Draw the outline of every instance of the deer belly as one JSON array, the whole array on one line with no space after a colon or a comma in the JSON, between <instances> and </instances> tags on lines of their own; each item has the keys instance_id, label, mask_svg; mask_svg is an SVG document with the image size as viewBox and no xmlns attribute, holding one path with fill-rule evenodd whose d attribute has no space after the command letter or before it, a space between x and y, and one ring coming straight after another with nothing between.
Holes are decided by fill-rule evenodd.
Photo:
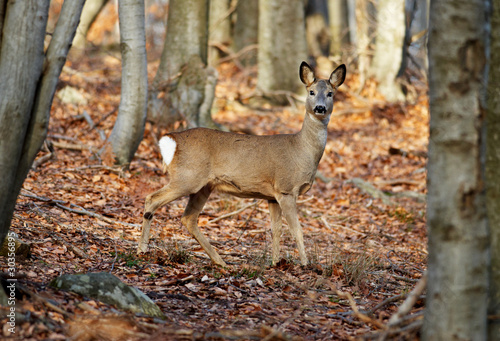
<instances>
[{"instance_id":1,"label":"deer belly","mask_svg":"<svg viewBox=\"0 0 500 341\"><path fill-rule=\"evenodd\" d=\"M219 192L227 193L238 197L245 198L254 198L270 200L274 199L275 197L273 189L271 185L264 182L260 182L257 184L241 183L227 179L216 179L212 185L214 189Z\"/></svg>"}]
</instances>

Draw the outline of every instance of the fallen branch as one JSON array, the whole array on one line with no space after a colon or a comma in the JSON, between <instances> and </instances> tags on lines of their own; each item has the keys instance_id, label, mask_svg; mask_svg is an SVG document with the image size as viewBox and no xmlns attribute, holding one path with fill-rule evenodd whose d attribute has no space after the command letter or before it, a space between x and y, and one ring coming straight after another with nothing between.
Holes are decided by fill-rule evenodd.
<instances>
[{"instance_id":1,"label":"fallen branch","mask_svg":"<svg viewBox=\"0 0 500 341\"><path fill-rule=\"evenodd\" d=\"M408 295L408 296L398 309L396 313L389 318L388 327L392 327L400 323L402 317L409 313L409 312L415 304L420 295L426 287L427 283L427 272L425 272L412 291Z\"/></svg>"},{"instance_id":2,"label":"fallen branch","mask_svg":"<svg viewBox=\"0 0 500 341\"><path fill-rule=\"evenodd\" d=\"M386 330L387 328L388 327L381 322L377 320L372 318L365 314L360 312L351 294L347 292L343 292L339 290L336 290L336 294L340 297L348 300L350 306L353 311L354 315L363 322L371 324L376 327L380 329Z\"/></svg>"},{"instance_id":3,"label":"fallen branch","mask_svg":"<svg viewBox=\"0 0 500 341\"><path fill-rule=\"evenodd\" d=\"M77 144L67 143L63 142L51 141L52 145L55 147L63 149L76 150L80 151L87 150L91 151L92 152L96 152L97 148L94 147L81 144Z\"/></svg>"},{"instance_id":4,"label":"fallen branch","mask_svg":"<svg viewBox=\"0 0 500 341\"><path fill-rule=\"evenodd\" d=\"M208 221L208 224L210 224L218 221L225 218L238 214L243 211L253 206L259 205L262 200L258 200L235 211L231 212L228 213L211 220Z\"/></svg>"},{"instance_id":5,"label":"fallen branch","mask_svg":"<svg viewBox=\"0 0 500 341\"><path fill-rule=\"evenodd\" d=\"M86 210L80 206L79 206L75 204L70 204L70 206L73 206L78 208L79 209L74 209L63 205L60 203L56 203L56 206L60 208L68 211L73 213L90 216L99 219L108 223L113 224L117 223L123 225L138 228L142 226L139 224L135 224L123 222L109 218L97 213Z\"/></svg>"},{"instance_id":6,"label":"fallen branch","mask_svg":"<svg viewBox=\"0 0 500 341\"><path fill-rule=\"evenodd\" d=\"M73 213L90 216L101 220L111 224L119 224L136 228L142 227L140 224L136 224L128 223L109 218L97 213L86 210L80 206L75 204L71 204L69 205L78 208L74 209L64 205L68 202L61 200L57 200L44 197L37 196L31 193L22 193L21 191L20 195L38 200L52 204L54 204L61 209L66 210ZM23 189L22 191L28 192Z\"/></svg>"},{"instance_id":7,"label":"fallen branch","mask_svg":"<svg viewBox=\"0 0 500 341\"><path fill-rule=\"evenodd\" d=\"M381 199L384 204L386 205L390 205L394 204L391 201L389 196L382 191L376 188L370 183L359 178L354 178L350 180L345 181L348 183L352 183L362 191L362 192L367 194L376 199Z\"/></svg>"}]
</instances>

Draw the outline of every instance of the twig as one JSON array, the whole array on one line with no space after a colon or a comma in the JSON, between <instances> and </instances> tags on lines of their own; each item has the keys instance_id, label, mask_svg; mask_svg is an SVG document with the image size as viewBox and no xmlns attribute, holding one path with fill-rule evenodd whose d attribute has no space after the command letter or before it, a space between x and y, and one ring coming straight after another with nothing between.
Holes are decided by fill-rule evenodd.
<instances>
[{"instance_id":1,"label":"twig","mask_svg":"<svg viewBox=\"0 0 500 341\"><path fill-rule=\"evenodd\" d=\"M76 246L66 241L62 238L58 236L55 234L51 233L50 236L60 242L68 248L72 250L75 254L79 256L80 258L87 259L89 258L89 256Z\"/></svg>"},{"instance_id":2,"label":"twig","mask_svg":"<svg viewBox=\"0 0 500 341\"><path fill-rule=\"evenodd\" d=\"M81 144L75 144L60 142L55 141L51 141L52 145L58 148L64 149L75 150L80 150L78 151L87 150L94 152L98 150L94 147Z\"/></svg>"},{"instance_id":3,"label":"twig","mask_svg":"<svg viewBox=\"0 0 500 341\"><path fill-rule=\"evenodd\" d=\"M220 220L237 214L253 206L257 206L263 200L258 200L237 210L223 215L209 221L208 222L209 224L212 223L216 222Z\"/></svg>"},{"instance_id":4,"label":"twig","mask_svg":"<svg viewBox=\"0 0 500 341\"><path fill-rule=\"evenodd\" d=\"M141 226L142 225L123 222L109 218L97 213L86 210L80 206L79 206L75 204L69 204L78 208L80 209L74 209L63 205L59 203L56 203L56 206L60 208L68 211L73 213L90 216L104 221L108 223L113 224L117 223L123 225L137 228Z\"/></svg>"},{"instance_id":5,"label":"twig","mask_svg":"<svg viewBox=\"0 0 500 341\"><path fill-rule=\"evenodd\" d=\"M366 313L369 315L373 315L374 312L387 305L390 303L391 303L404 299L409 295L407 294L400 294L388 298L384 300Z\"/></svg>"},{"instance_id":6,"label":"twig","mask_svg":"<svg viewBox=\"0 0 500 341\"><path fill-rule=\"evenodd\" d=\"M352 310L353 310L355 316L363 322L372 324L373 325L378 328L383 330L387 329L387 326L383 324L383 323L364 314L360 312L351 294L347 292L343 292L339 290L336 290L336 294L340 297L348 300Z\"/></svg>"},{"instance_id":7,"label":"twig","mask_svg":"<svg viewBox=\"0 0 500 341\"><path fill-rule=\"evenodd\" d=\"M69 211L73 213L91 216L92 217L97 218L111 224L119 224L136 228L140 227L142 225L136 224L128 223L109 218L97 213L86 210L80 206L75 204L70 203L70 206L76 207L79 209L75 209L62 205L68 202L61 200L56 200L44 197L37 196L31 193L26 194L21 192L20 195L28 197L49 203L54 204L61 209ZM22 191L28 192L23 189Z\"/></svg>"},{"instance_id":8,"label":"twig","mask_svg":"<svg viewBox=\"0 0 500 341\"><path fill-rule=\"evenodd\" d=\"M32 167L33 169L37 169L38 167L49 160L53 158L54 154L53 152L49 152L49 153L42 156L33 161Z\"/></svg>"},{"instance_id":9,"label":"twig","mask_svg":"<svg viewBox=\"0 0 500 341\"><path fill-rule=\"evenodd\" d=\"M234 59L239 59L243 54L247 53L252 50L258 48L258 44L251 44L253 45L249 45L243 48L237 52L229 54L228 56L221 58L218 60L218 64L223 64L221 63L227 62Z\"/></svg>"},{"instance_id":10,"label":"twig","mask_svg":"<svg viewBox=\"0 0 500 341\"><path fill-rule=\"evenodd\" d=\"M391 327L399 324L403 316L409 313L412 308L416 302L420 295L426 287L427 283L427 272L424 272L421 278L414 288L408 295L408 296L398 309L398 311L389 319L388 326Z\"/></svg>"},{"instance_id":11,"label":"twig","mask_svg":"<svg viewBox=\"0 0 500 341\"><path fill-rule=\"evenodd\" d=\"M119 174L123 173L123 169L120 167L114 167L103 165L89 165L85 166L72 168L67 168L62 170L61 172L75 172L83 170L92 169L102 169L107 170L114 173Z\"/></svg>"}]
</instances>

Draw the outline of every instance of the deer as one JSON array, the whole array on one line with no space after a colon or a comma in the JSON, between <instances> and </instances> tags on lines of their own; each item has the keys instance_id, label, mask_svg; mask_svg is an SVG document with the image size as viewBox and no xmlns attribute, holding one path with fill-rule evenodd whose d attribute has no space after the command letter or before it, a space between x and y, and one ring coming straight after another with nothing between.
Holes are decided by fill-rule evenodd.
<instances>
[{"instance_id":1,"label":"deer","mask_svg":"<svg viewBox=\"0 0 500 341\"><path fill-rule=\"evenodd\" d=\"M327 128L333 108L335 92L344 81L346 74L346 67L343 63L333 71L328 79L317 79L313 70L306 62L302 62L299 69L299 76L306 89L305 116L301 130L294 134L258 135L249 135L202 128L195 128L179 132L168 133L159 140L159 146L163 162L164 171L169 174L169 181L166 186L148 195L145 200L142 231L138 247L139 254L147 251L153 214L161 207L181 197L190 196L187 205L181 218L181 222L202 247L215 265L227 267L226 263L201 232L198 226L198 218L211 193L215 191L231 194L237 197L263 199L268 201L272 239L272 264L276 264L280 259L280 240L282 232L282 216L284 216L297 247L301 265L308 265L308 260L304 245L303 231L299 221L296 202L299 195L306 193L312 185L327 142Z\"/></svg>"}]
</instances>

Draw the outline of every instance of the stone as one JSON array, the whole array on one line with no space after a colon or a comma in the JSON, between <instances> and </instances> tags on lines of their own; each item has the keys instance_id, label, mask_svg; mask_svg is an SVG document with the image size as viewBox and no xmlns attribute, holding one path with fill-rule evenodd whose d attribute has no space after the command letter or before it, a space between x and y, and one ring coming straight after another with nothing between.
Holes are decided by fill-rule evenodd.
<instances>
[{"instance_id":1,"label":"stone","mask_svg":"<svg viewBox=\"0 0 500 341\"><path fill-rule=\"evenodd\" d=\"M166 318L158 306L147 296L142 292L136 288L126 285L117 277L109 273L103 272L98 273L76 274L65 274L53 280L49 285L55 288L76 293L89 298L95 299L107 304L113 305L120 310L127 311L134 313L142 313L152 317Z\"/></svg>"}]
</instances>

